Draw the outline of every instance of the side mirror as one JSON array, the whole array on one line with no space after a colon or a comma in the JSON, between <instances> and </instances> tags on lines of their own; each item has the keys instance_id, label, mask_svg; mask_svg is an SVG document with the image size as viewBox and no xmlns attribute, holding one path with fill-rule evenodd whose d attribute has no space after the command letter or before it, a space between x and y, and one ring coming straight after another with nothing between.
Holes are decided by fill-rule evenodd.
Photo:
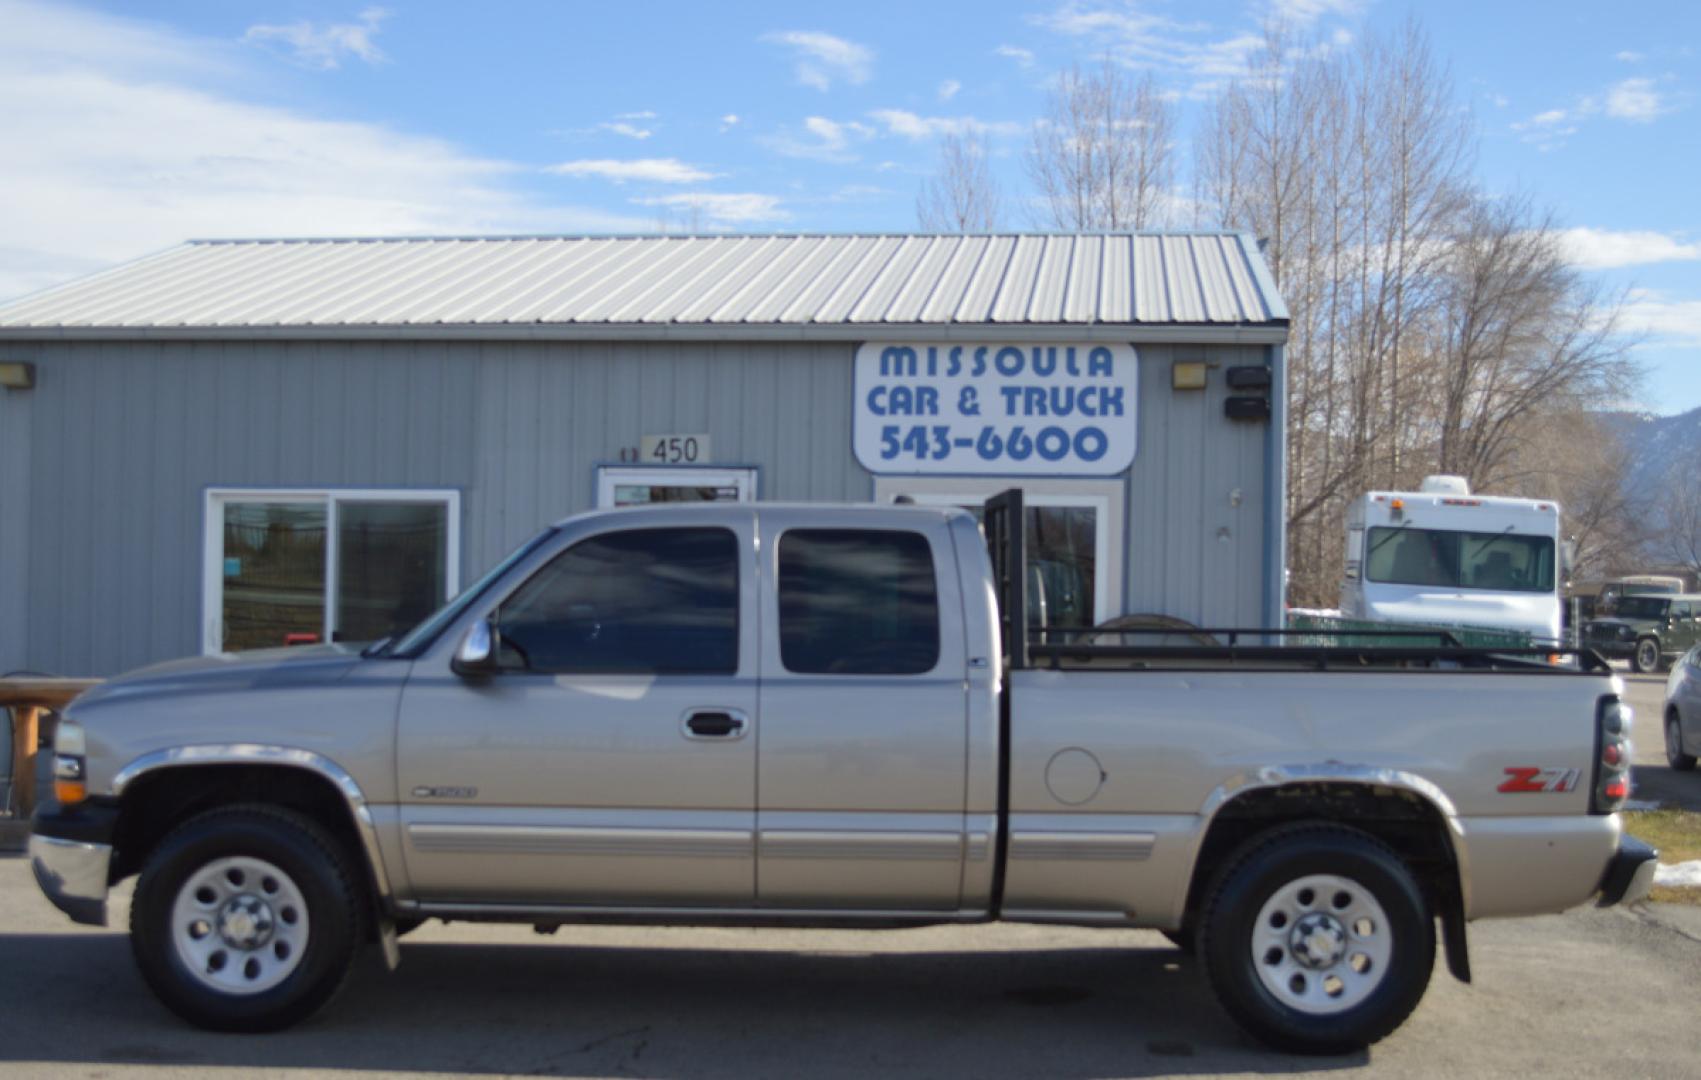
<instances>
[{"instance_id":1,"label":"side mirror","mask_svg":"<svg viewBox=\"0 0 1701 1080\"><path fill-rule=\"evenodd\" d=\"M496 632L490 620L481 619L471 627L457 649L451 663L452 670L463 677L476 678L491 676L498 671Z\"/></svg>"}]
</instances>

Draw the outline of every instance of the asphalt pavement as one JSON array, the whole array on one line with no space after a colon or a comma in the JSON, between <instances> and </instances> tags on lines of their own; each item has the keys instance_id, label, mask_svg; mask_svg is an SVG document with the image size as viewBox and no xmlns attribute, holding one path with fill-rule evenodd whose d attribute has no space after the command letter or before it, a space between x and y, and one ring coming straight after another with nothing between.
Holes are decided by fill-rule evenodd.
<instances>
[{"instance_id":1,"label":"asphalt pavement","mask_svg":"<svg viewBox=\"0 0 1701 1080\"><path fill-rule=\"evenodd\" d=\"M997 925L879 932L571 927L544 938L524 927L430 924L402 943L403 966L392 975L370 954L329 1009L297 1029L270 1036L215 1035L189 1028L155 1002L136 973L122 932L72 926L38 895L23 858L0 858L0 1076L121 1078L390 1076L943 1077L1081 1077L1245 1075L1420 1077L1694 1077L1701 1061L1700 919L1682 923L1692 909L1655 912L1584 909L1560 915L1473 925L1474 986L1458 985L1438 962L1429 994L1406 1026L1368 1052L1340 1058L1302 1058L1268 1052L1245 1036L1218 1010L1194 964L1153 932ZM116 896L114 925L123 926L127 888Z\"/></svg>"}]
</instances>

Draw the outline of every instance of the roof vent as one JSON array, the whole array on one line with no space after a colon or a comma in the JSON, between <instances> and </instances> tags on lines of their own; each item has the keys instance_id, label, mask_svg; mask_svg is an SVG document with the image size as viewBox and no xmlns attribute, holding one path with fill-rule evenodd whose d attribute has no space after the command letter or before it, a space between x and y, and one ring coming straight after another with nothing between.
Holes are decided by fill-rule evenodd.
<instances>
[{"instance_id":1,"label":"roof vent","mask_svg":"<svg viewBox=\"0 0 1701 1080\"><path fill-rule=\"evenodd\" d=\"M1454 475L1432 475L1424 478L1418 490L1422 493L1461 496L1470 495L1469 483L1465 477Z\"/></svg>"}]
</instances>

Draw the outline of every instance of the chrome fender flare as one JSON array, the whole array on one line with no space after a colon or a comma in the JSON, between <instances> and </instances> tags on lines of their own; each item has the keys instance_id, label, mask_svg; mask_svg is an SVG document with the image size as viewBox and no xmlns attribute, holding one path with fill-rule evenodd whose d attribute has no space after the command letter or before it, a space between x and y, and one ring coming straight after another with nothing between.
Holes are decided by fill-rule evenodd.
<instances>
[{"instance_id":1,"label":"chrome fender flare","mask_svg":"<svg viewBox=\"0 0 1701 1080\"><path fill-rule=\"evenodd\" d=\"M1464 832L1454 803L1439 786L1418 774L1392 768L1331 762L1312 764L1269 765L1230 777L1211 791L1199 810L1200 825L1195 835L1189 865L1196 869L1199 850L1218 813L1236 798L1249 792L1307 783L1331 783L1388 788L1409 793L1422 799L1435 810L1446 827L1455 862L1463 910L1470 910L1470 877ZM1188 873L1177 910L1185 905L1193 874Z\"/></svg>"},{"instance_id":2,"label":"chrome fender flare","mask_svg":"<svg viewBox=\"0 0 1701 1080\"><path fill-rule=\"evenodd\" d=\"M334 761L313 751L285 746L251 743L199 744L152 751L129 762L113 776L110 794L117 798L139 777L163 769L198 765L232 764L281 766L305 770L331 782L343 797L352 817L381 902L388 903L393 895L379 847L376 827L363 792L350 774Z\"/></svg>"}]
</instances>

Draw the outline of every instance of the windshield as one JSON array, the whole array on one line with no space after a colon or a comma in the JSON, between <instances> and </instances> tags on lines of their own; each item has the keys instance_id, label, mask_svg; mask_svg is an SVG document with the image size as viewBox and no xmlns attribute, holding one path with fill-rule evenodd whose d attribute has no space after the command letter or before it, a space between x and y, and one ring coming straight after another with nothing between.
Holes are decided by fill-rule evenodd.
<instances>
[{"instance_id":1,"label":"windshield","mask_svg":"<svg viewBox=\"0 0 1701 1080\"><path fill-rule=\"evenodd\" d=\"M1670 601L1664 598L1649 596L1625 596L1620 599L1616 608L1616 615L1621 618L1646 619L1660 620L1666 617Z\"/></svg>"},{"instance_id":2,"label":"windshield","mask_svg":"<svg viewBox=\"0 0 1701 1080\"><path fill-rule=\"evenodd\" d=\"M551 526L519 547L459 595L400 638L393 646L380 655L408 656L425 647L450 623L477 600L493 583L557 532Z\"/></svg>"},{"instance_id":3,"label":"windshield","mask_svg":"<svg viewBox=\"0 0 1701 1080\"><path fill-rule=\"evenodd\" d=\"M1365 577L1374 582L1507 592L1552 593L1555 579L1553 538L1525 535L1418 529L1409 527L1377 527L1369 530Z\"/></svg>"}]
</instances>

